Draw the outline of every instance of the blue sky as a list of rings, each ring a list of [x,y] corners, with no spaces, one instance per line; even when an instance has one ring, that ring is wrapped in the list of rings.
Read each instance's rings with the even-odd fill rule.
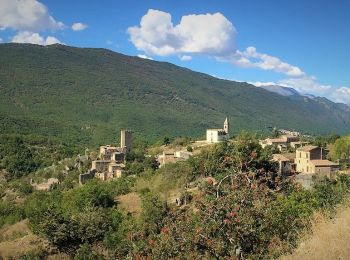
[[[350,103],[350,53],[347,48],[350,44],[350,1],[341,0],[323,1],[309,0],[281,1],[276,0],[264,1],[256,0],[226,1],[205,0],[141,1],[103,1],[91,0],[87,1],[47,0],[0,0],[0,37],[2,42],[28,42],[40,44],[48,44],[59,42],[69,45],[83,47],[100,47],[130,55],[143,55],[155,60],[168,61],[198,71],[207,73],[222,78],[253,82],[259,85],[270,82],[293,87],[301,92],[324,96],[338,102]],[[139,24],[144,16],[143,27]]]

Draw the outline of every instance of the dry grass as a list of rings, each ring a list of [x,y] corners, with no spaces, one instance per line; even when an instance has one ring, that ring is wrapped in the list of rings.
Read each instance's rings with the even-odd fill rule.
[[[134,192],[119,196],[116,199],[116,200],[120,205],[121,208],[127,212],[128,212],[136,216],[139,216],[141,211],[141,205],[142,203],[140,198],[138,194]]]
[[[26,219],[15,224],[0,229],[1,242],[0,243],[0,259],[18,259],[29,252],[39,251],[43,248],[47,248],[49,247],[48,243],[39,237],[33,234],[30,230],[27,225],[28,221]]]
[[[17,259],[29,252],[38,249],[39,245],[43,244],[42,243],[42,241],[38,236],[31,234],[24,236],[11,241],[5,241],[0,243],[0,256],[6,259],[12,258]]]
[[[68,260],[73,259],[70,256],[64,253],[56,253],[58,254],[49,255],[47,258],[47,260]]]
[[[333,219],[326,219],[324,216],[318,215],[313,228],[313,234],[306,236],[294,253],[290,255],[282,257],[283,260],[302,259],[314,260],[345,259],[350,259],[350,207],[343,208],[339,209],[336,215]]]
[[[0,229],[0,242],[5,241],[11,241],[17,238],[25,236],[29,234],[31,234],[31,232],[27,225],[28,221],[26,220],[22,220],[24,221],[21,221],[12,225],[3,227],[4,228]]]

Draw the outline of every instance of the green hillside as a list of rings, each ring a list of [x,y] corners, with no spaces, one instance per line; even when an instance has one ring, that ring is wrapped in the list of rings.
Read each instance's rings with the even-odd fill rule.
[[[165,135],[172,136],[203,136],[207,127],[220,127],[225,117],[229,118],[234,133],[244,129],[266,133],[273,126],[294,129],[310,133],[325,134],[330,132],[343,133],[350,131],[350,108],[320,99],[314,100],[302,97],[284,97],[253,86],[249,84],[222,80],[167,63],[127,56],[104,49],[77,48],[59,45],[43,46],[24,44],[0,44],[0,131],[4,133],[37,134],[54,137],[84,145],[93,145],[115,141],[119,136],[120,128],[131,128],[141,137],[146,137],[153,141]]]

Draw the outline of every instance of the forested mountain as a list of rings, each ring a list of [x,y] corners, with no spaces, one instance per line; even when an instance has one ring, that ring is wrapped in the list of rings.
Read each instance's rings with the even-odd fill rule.
[[[127,56],[104,49],[78,48],[61,45],[42,46],[26,44],[11,44],[0,44],[0,132],[5,133],[36,134],[54,137],[84,145],[93,145],[115,141],[118,137],[120,128],[129,128],[135,131],[137,135],[146,137],[152,140],[164,136],[186,135],[195,137],[203,136],[207,127],[221,127],[226,115],[232,124],[232,131],[236,133],[243,129],[261,132],[267,132],[271,126],[290,128],[309,133],[324,134],[331,132],[344,133],[350,131],[350,107],[318,99],[312,99],[300,96],[282,96],[248,84],[218,79],[205,74],[199,73],[167,63]]]

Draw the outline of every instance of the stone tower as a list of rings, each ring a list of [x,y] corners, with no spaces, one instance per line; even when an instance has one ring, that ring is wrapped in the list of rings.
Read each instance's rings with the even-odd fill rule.
[[[229,134],[229,123],[227,117],[226,118],[224,122],[224,130],[226,134]]]
[[[121,140],[120,147],[124,149],[128,152],[130,152],[132,148],[132,131],[128,130],[121,130],[121,137],[120,142]]]

